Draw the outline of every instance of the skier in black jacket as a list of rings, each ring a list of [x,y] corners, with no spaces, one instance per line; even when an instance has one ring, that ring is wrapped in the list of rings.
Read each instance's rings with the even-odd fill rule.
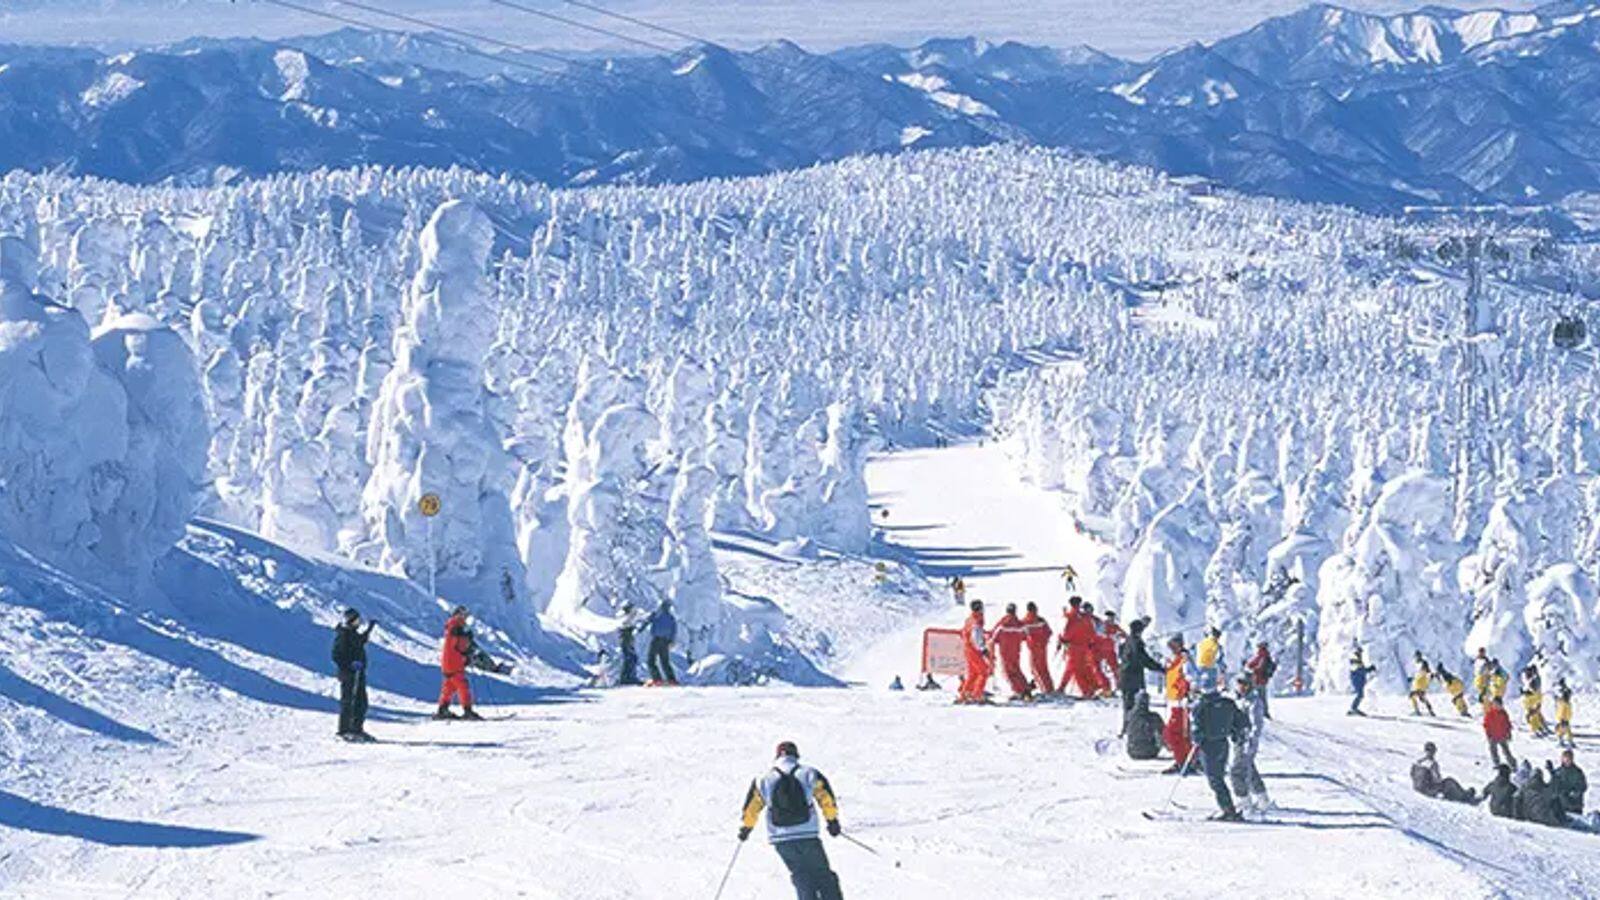
[[[1511,780],[1512,770],[1509,765],[1502,763],[1497,766],[1497,773],[1494,779],[1486,785],[1481,793],[1488,800],[1491,813],[1496,817],[1507,818],[1514,818],[1516,789]]]
[[[1208,669],[1200,672],[1199,683],[1202,696],[1194,711],[1192,730],[1207,780],[1215,795],[1221,813],[1215,818],[1225,821],[1242,821],[1243,817],[1236,808],[1226,780],[1228,766],[1230,741],[1249,729],[1249,718],[1232,700],[1219,693],[1216,672]]]
[[[338,736],[344,740],[367,741],[374,739],[363,730],[368,704],[366,681],[367,643],[377,622],[369,622],[364,630],[360,628],[360,614],[355,608],[345,609],[343,620],[336,626],[331,658],[336,667],[340,685],[340,708]]]
[[[1140,618],[1129,623],[1128,633],[1120,648],[1118,664],[1119,687],[1123,704],[1123,728],[1119,735],[1127,733],[1136,695],[1145,692],[1146,672],[1164,673],[1165,666],[1149,654],[1143,640],[1143,633],[1148,624],[1148,620]]]

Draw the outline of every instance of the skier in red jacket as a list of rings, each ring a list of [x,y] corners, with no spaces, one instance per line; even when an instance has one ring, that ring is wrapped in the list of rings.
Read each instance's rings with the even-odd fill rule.
[[[1489,744],[1492,764],[1498,765],[1502,763],[1501,755],[1504,755],[1504,763],[1514,768],[1517,764],[1510,750],[1510,744],[1512,733],[1512,723],[1501,699],[1496,697],[1490,699],[1489,705],[1485,709],[1483,720],[1483,728]]]
[[[1058,642],[1064,649],[1066,660],[1066,672],[1063,677],[1062,690],[1069,684],[1074,684],[1080,696],[1086,698],[1095,697],[1099,688],[1095,670],[1093,650],[1096,634],[1092,615],[1085,611],[1085,605],[1080,597],[1072,597],[1066,615],[1066,620]]]
[[[962,679],[956,703],[983,703],[987,700],[985,690],[992,668],[989,643],[984,624],[983,602],[979,600],[972,600],[970,606],[970,614],[961,631],[966,672]]]
[[[1117,622],[1115,612],[1108,610],[1103,614],[1100,629],[1095,645],[1096,673],[1100,675],[1104,686],[1103,695],[1109,696],[1120,679],[1118,664],[1118,653],[1123,635],[1123,631]]]
[[[999,658],[1014,698],[1027,699],[1032,692],[1021,666],[1021,650],[1027,636],[1023,623],[1017,617],[1017,606],[1013,603],[1007,605],[1005,613],[990,635],[998,652]]]
[[[450,708],[453,699],[459,697],[463,710],[459,718],[467,720],[482,720],[473,709],[473,701],[466,674],[466,670],[474,652],[474,641],[472,633],[468,626],[468,612],[465,606],[457,606],[445,624],[441,654],[441,667],[443,682],[435,719],[456,719]]]
[[[1055,686],[1051,675],[1048,655],[1050,638],[1052,631],[1046,620],[1038,615],[1037,603],[1027,602],[1026,613],[1021,620],[1026,636],[1036,689],[1041,695],[1049,695],[1055,693]]]

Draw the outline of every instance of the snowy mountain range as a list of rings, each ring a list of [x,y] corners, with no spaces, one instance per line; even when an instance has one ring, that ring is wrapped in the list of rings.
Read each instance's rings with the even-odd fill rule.
[[[1530,13],[1436,9],[1382,17],[1318,4],[1207,46],[1191,44],[1144,63],[1118,59],[1085,47],[1058,49],[969,39],[931,41],[909,49],[876,44],[817,55],[785,41],[743,53],[705,44],[671,55],[573,59],[563,67],[543,55],[487,54],[443,37],[349,30],[285,42],[197,40],[158,50],[109,56],[76,50],[0,47],[0,167],[72,171],[133,182],[208,183],[230,177],[362,164],[461,166],[564,185],[677,182],[788,169],[859,154],[1016,141],[1064,147],[1264,194],[1390,210],[1409,204],[1544,204],[1600,189],[1600,6],[1557,4]]]

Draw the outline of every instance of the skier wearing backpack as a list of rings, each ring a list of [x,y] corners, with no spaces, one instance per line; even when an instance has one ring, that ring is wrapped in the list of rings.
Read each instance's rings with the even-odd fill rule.
[[[473,700],[466,671],[476,652],[474,637],[468,625],[468,609],[464,606],[457,606],[445,624],[441,655],[441,669],[443,680],[438,706],[434,718],[442,720],[458,718],[478,722],[482,717],[473,710]],[[451,703],[456,697],[460,700],[463,711],[459,718],[451,710]]]
[[[1256,652],[1244,667],[1251,677],[1262,708],[1264,717],[1270,719],[1269,697],[1270,693],[1270,683],[1276,672],[1277,662],[1271,653],[1267,641],[1258,641]]]
[[[377,623],[370,620],[365,629],[360,629],[360,614],[355,608],[349,608],[344,611],[342,620],[336,627],[331,656],[336,668],[340,686],[340,710],[337,736],[345,740],[362,741],[374,740],[363,730],[368,704],[366,678],[367,655],[366,646]]]
[[[768,840],[788,868],[798,900],[842,900],[842,892],[837,874],[832,870],[819,834],[819,809],[830,836],[838,837],[841,832],[836,799],[827,778],[814,768],[800,764],[798,749],[792,741],[784,741],[778,745],[772,768],[752,781],[745,798],[738,835],[740,842],[746,841],[766,811]]]
[[[1028,699],[1032,693],[1021,667],[1021,651],[1026,638],[1026,630],[1016,614],[1018,607],[1013,603],[1006,606],[1005,613],[990,634],[995,646],[1014,699]]]
[[[647,656],[647,663],[652,685],[678,685],[670,657],[670,652],[677,635],[677,623],[669,600],[662,600],[661,604],[646,620],[650,636],[650,643]]]
[[[1219,806],[1219,813],[1215,818],[1224,821],[1241,821],[1243,817],[1237,810],[1227,784],[1230,741],[1238,741],[1241,735],[1249,730],[1248,719],[1233,702],[1218,691],[1217,670],[1213,668],[1200,670],[1197,681],[1202,695],[1195,708],[1193,732],[1203,770]]]
[[[956,703],[960,704],[987,703],[986,686],[992,670],[991,650],[984,624],[984,608],[981,600],[972,600],[969,607],[970,613],[962,629],[962,639],[965,668]]]
[[[1026,604],[1026,612],[1021,622],[1025,632],[1034,679],[1034,685],[1041,695],[1050,695],[1055,693],[1055,687],[1050,670],[1048,654],[1052,631],[1046,620],[1038,614],[1037,604],[1031,601]]]

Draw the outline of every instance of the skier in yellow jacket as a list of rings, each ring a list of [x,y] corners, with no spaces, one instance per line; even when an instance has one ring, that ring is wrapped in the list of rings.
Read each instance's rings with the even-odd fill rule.
[[[1463,717],[1470,717],[1470,712],[1465,697],[1466,687],[1462,680],[1447,669],[1441,659],[1434,666],[1435,678],[1444,682],[1452,703],[1457,712]]]
[[[1557,683],[1555,690],[1555,733],[1558,740],[1561,744],[1569,748],[1574,746],[1574,742],[1571,723],[1573,714],[1572,693],[1564,678],[1560,678]]]
[[[789,870],[792,883],[800,900],[843,900],[838,875],[832,869],[819,836],[819,819],[825,820],[828,833],[835,838],[841,834],[837,803],[828,780],[817,769],[800,764],[796,743],[785,741],[779,744],[773,766],[750,784],[743,807],[738,835],[740,842],[746,840],[766,812],[768,839]]]
[[[1420,650],[1415,652],[1414,659],[1416,666],[1416,671],[1413,677],[1409,696],[1413,710],[1413,715],[1421,716],[1422,708],[1426,708],[1428,715],[1436,716],[1427,695],[1433,676],[1431,667]]]
[[[1536,667],[1531,663],[1521,672],[1522,689],[1522,700],[1525,712],[1525,718],[1535,737],[1549,736],[1550,730],[1542,712],[1542,681]]]

